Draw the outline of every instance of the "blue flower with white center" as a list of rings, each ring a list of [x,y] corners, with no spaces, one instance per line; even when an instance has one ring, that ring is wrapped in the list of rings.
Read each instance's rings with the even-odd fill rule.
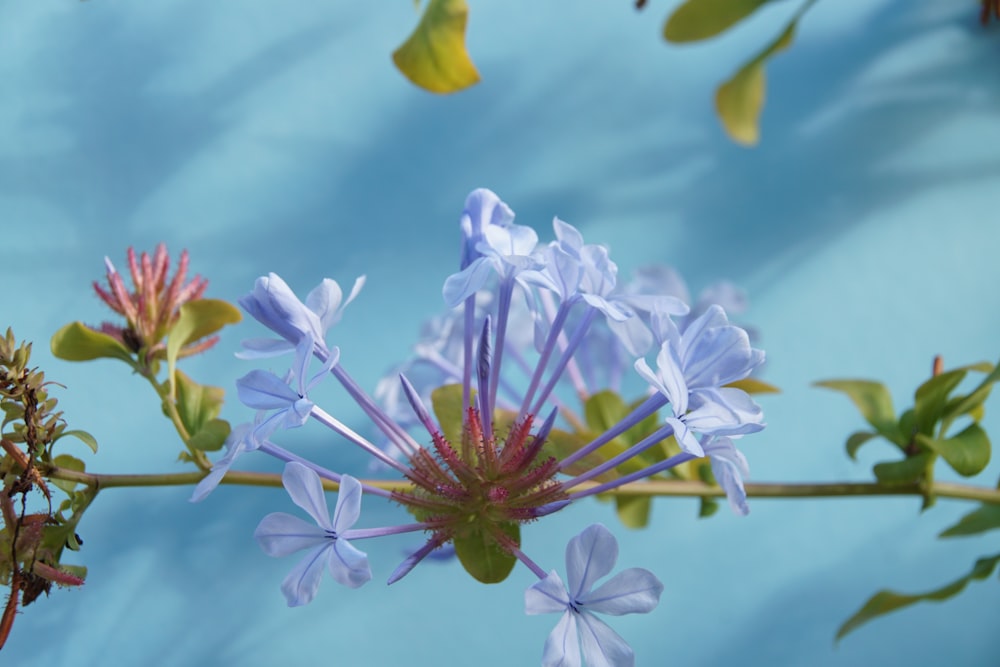
[[[567,587],[554,570],[525,592],[525,612],[530,615],[562,612],[562,617],[545,642],[542,664],[546,667],[579,667],[583,658],[590,667],[627,667],[634,664],[634,653],[622,637],[593,614],[597,612],[617,616],[634,613],[647,613],[656,608],[664,586],[650,571],[639,568],[630,568],[619,573],[594,590],[591,590],[596,581],[610,573],[617,561],[618,547],[614,536],[602,524],[593,524],[571,540],[566,548]]]
[[[291,499],[314,519],[315,525],[289,514],[280,512],[269,514],[259,524],[254,534],[255,539],[266,554],[273,557],[282,557],[308,548],[306,555],[284,580],[281,587],[289,606],[307,605],[315,596],[321,582],[324,566],[338,583],[351,588],[357,588],[369,581],[372,576],[366,555],[350,544],[351,528],[359,518],[362,493],[362,485],[355,479],[347,475],[342,476],[334,514],[331,521],[321,481],[317,473],[301,463],[291,462],[284,467],[282,482]]]

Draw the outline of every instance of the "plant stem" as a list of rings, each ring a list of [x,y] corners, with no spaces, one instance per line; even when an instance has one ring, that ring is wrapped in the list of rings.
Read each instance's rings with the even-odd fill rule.
[[[816,498],[890,496],[923,496],[928,492],[936,497],[1000,504],[1000,489],[945,482],[934,482],[929,489],[918,483],[889,486],[874,482],[834,482],[830,483],[749,483],[745,486],[748,497],[767,498]],[[192,485],[200,481],[206,474],[202,471],[162,474],[98,474],[79,472],[55,466],[43,471],[45,477],[81,483],[98,488]],[[679,480],[651,480],[626,484],[606,493],[610,495],[637,497],[722,497],[726,494],[723,488],[695,481]],[[220,484],[281,487],[280,474],[238,471],[229,471]],[[410,483],[403,481],[379,480],[362,480],[365,484],[388,490],[406,490],[411,488]],[[326,490],[336,490],[339,486],[330,480],[323,480]],[[584,482],[579,485],[582,491],[595,482]]]

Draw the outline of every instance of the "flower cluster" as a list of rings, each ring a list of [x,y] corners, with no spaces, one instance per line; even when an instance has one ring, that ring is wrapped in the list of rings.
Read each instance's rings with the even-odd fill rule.
[[[253,423],[234,429],[225,455],[196,489],[195,499],[204,498],[241,454],[256,449],[286,462],[283,482],[293,501],[313,517],[316,527],[286,514],[271,514],[262,521],[255,536],[266,553],[276,556],[309,550],[281,587],[290,606],[308,603],[315,596],[325,566],[337,582],[356,588],[372,578],[366,557],[352,543],[381,535],[421,532],[425,539],[387,579],[392,584],[441,546],[450,545],[469,574],[484,582],[502,581],[519,561],[540,578],[526,593],[526,613],[563,612],[544,649],[545,665],[629,665],[635,660],[628,645],[592,613],[617,615],[652,611],[663,586],[648,570],[626,569],[592,592],[595,582],[610,572],[617,558],[617,544],[607,528],[594,524],[571,540],[566,553],[568,589],[554,571],[546,572],[522,551],[520,528],[584,498],[665,472],[695,458],[707,457],[733,508],[747,512],[743,480],[748,467],[733,441],[764,428],[761,409],[734,383],[749,376],[764,360],[743,329],[729,323],[722,307],[708,304],[695,314],[676,294],[655,291],[656,280],[621,286],[606,247],[585,243],[579,230],[557,218],[553,222],[555,241],[541,245],[533,228],[515,224],[513,211],[492,192],[481,188],[469,194],[460,222],[463,243],[458,271],[444,280],[443,297],[451,312],[437,320],[417,348],[419,359],[405,365],[394,382],[382,381],[374,399],[355,382],[326,335],[364,283],[359,278],[347,298],[334,280],[325,280],[302,302],[276,274],[261,278],[240,305],[280,338],[247,340],[240,356],[254,358],[294,352],[292,367],[284,376],[256,369],[237,381],[240,401],[258,411]],[[320,423],[402,476],[405,482],[392,492],[304,459],[271,440],[281,431],[311,421]],[[582,399],[595,393],[625,358],[648,388],[647,395],[597,435],[579,429],[566,396],[570,387]],[[332,376],[361,408],[389,447],[379,446],[314,403],[308,395],[317,382]],[[363,494],[383,497],[404,506],[415,521],[397,526],[354,528]],[[323,479],[341,485],[334,516],[331,520],[321,488]],[[618,436],[655,423],[623,448]],[[424,445],[413,434],[415,427],[426,430]],[[667,455],[646,456],[656,446]]]
[[[130,351],[138,354],[146,362],[166,358],[166,346],[163,341],[178,319],[181,305],[200,299],[205,291],[208,282],[198,275],[185,285],[188,262],[187,251],[182,252],[175,275],[168,281],[170,258],[164,244],[159,244],[151,258],[145,251],[137,258],[133,248],[128,248],[127,259],[134,290],[129,292],[123,278],[109,258],[105,258],[108,287],[104,288],[95,281],[92,286],[102,301],[127,321],[125,327],[104,322],[98,330],[113,337]],[[184,357],[199,353],[209,348],[218,341],[218,337],[209,337],[184,347],[178,356]]]

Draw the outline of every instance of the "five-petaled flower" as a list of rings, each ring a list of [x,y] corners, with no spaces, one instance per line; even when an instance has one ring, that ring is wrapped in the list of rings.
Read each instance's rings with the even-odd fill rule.
[[[320,584],[325,566],[338,583],[351,588],[360,587],[371,579],[371,572],[366,555],[350,544],[351,528],[359,518],[362,492],[361,483],[347,475],[342,476],[334,514],[331,521],[321,481],[317,473],[299,462],[290,462],[286,466],[282,476],[283,485],[293,501],[316,521],[316,526],[295,516],[280,512],[269,514],[259,524],[254,536],[263,551],[269,556],[280,557],[305,549],[309,550],[280,586],[290,607],[308,604],[314,598]]]
[[[525,610],[528,615],[563,612],[562,617],[547,639],[543,652],[543,666],[548,667],[579,667],[581,663],[581,644],[583,657],[590,667],[624,667],[634,664],[634,653],[625,641],[605,623],[594,616],[595,612],[617,616],[634,613],[648,613],[656,607],[663,589],[662,583],[650,571],[640,568],[630,568],[619,573],[594,590],[591,590],[596,581],[610,573],[617,560],[618,546],[614,536],[602,524],[593,524],[571,540],[566,548],[567,587],[554,570],[545,578],[532,585],[525,593]]]

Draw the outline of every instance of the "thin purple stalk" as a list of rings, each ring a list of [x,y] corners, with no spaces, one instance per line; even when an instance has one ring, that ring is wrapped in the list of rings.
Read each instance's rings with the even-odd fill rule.
[[[559,465],[559,470],[564,470],[569,466],[594,451],[652,414],[668,403],[668,399],[659,392],[650,397],[617,424],[603,433],[596,439],[561,461]]]
[[[537,576],[541,579],[545,579],[548,575],[543,569],[527,556],[517,547],[513,545],[505,545],[511,552]]]
[[[316,464],[293,453],[269,441],[265,441],[258,449],[271,456],[287,463],[293,461],[301,463],[314,471],[322,478],[341,484],[341,475]],[[363,492],[389,499],[392,499],[392,492],[360,482]]]
[[[429,527],[424,523],[412,523],[403,525],[384,527],[356,529],[349,529],[343,532],[342,536],[346,539],[364,539],[426,530]]]
[[[563,490],[571,488],[591,479],[612,469],[670,436],[673,432],[673,427],[668,424],[658,429],[652,434],[643,439],[620,454],[591,469],[584,473],[562,483]]]
[[[537,414],[552,391],[590,326],[597,313],[596,309],[591,308],[584,316],[571,337],[550,377],[548,382],[540,393],[531,411],[532,413]]]
[[[406,431],[384,412],[381,408],[353,379],[339,364],[330,370],[352,398],[365,413],[386,436],[390,441],[406,454],[412,454],[419,446]]]
[[[492,404],[489,400],[489,390],[490,366],[491,362],[490,355],[491,319],[488,315],[485,319],[479,343],[477,370],[478,388],[477,400],[479,404],[480,418],[484,435],[489,435],[493,434],[492,425]]]
[[[549,332],[527,389],[517,419],[523,419],[530,405],[555,346],[567,318],[571,305],[570,301],[564,301],[559,307],[550,325]]]
[[[515,284],[513,278],[506,278],[501,281],[498,290],[499,294],[495,344],[489,383],[489,405],[493,407],[496,403],[496,397],[502,358],[504,351],[507,325],[512,295]]]
[[[314,405],[310,413],[313,418],[358,446],[379,460],[393,468],[405,476],[409,474],[410,470],[370,442],[325,411]]]
[[[572,501],[605,492],[631,482],[648,477],[686,462],[697,457],[686,452],[682,452],[674,456],[637,472],[626,475],[614,480],[585,490],[570,494],[568,498]]]

